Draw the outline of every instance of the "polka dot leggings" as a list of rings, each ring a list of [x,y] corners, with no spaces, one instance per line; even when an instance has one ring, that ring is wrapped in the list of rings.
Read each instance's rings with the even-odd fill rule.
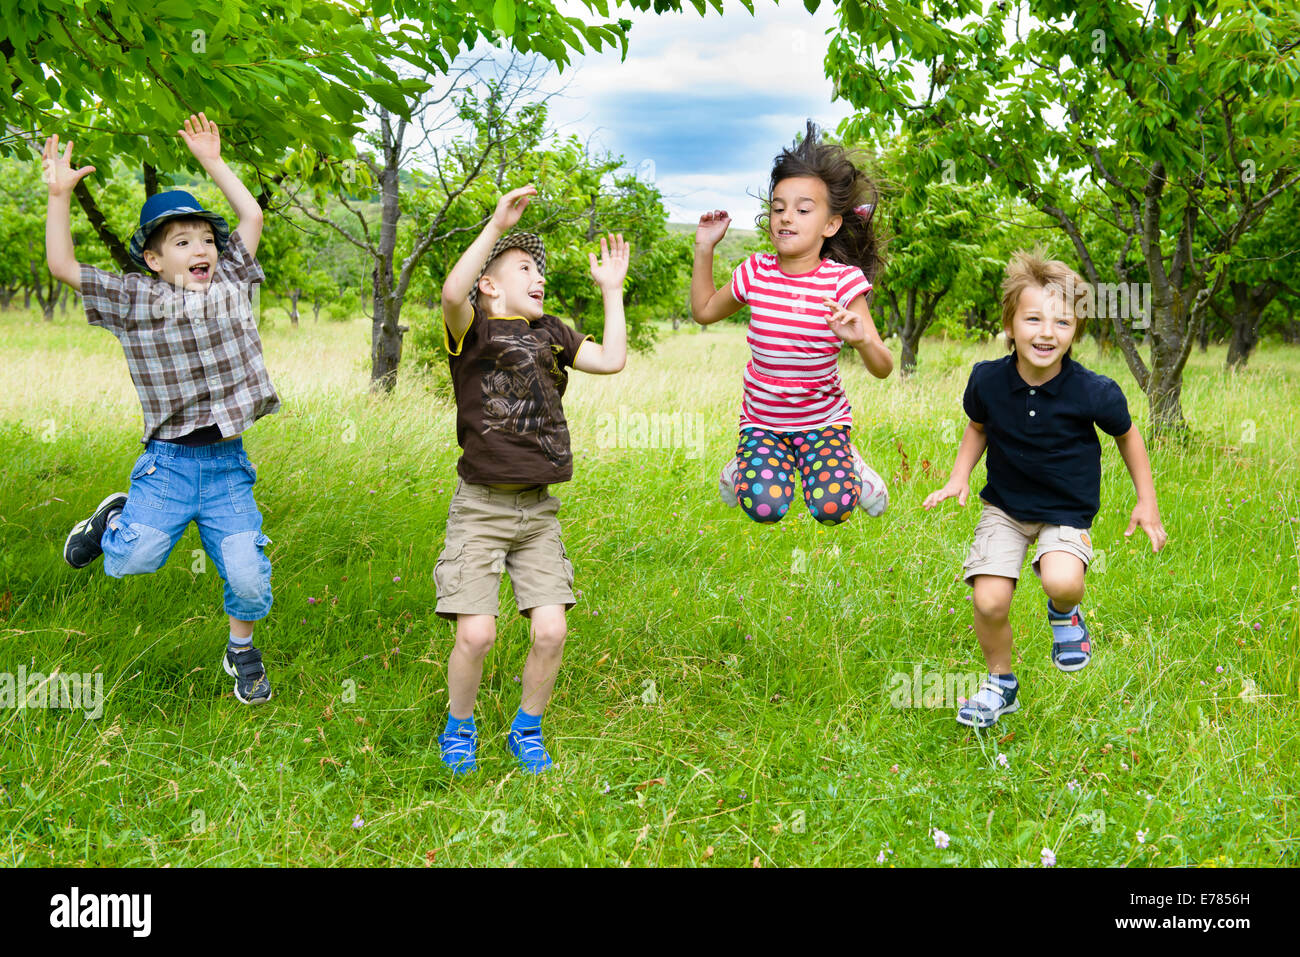
[[[742,429],[737,452],[738,470],[735,489],[740,505],[749,517],[761,523],[776,523],[785,515],[794,499],[797,472],[801,476],[804,499],[813,517],[822,524],[835,525],[844,522],[857,506],[861,492],[860,478],[854,469],[848,431],[839,425],[820,429],[792,432],[774,432],[755,427]]]

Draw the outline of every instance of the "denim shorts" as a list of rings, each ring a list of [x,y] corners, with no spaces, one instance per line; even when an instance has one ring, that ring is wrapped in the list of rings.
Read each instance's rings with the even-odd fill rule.
[[[257,474],[239,437],[205,446],[189,447],[152,439],[133,467],[126,505],[107,527],[101,540],[106,574],[115,578],[158,571],[191,522],[198,524],[202,545],[225,584],[223,604],[228,615],[250,622],[264,618],[271,611],[271,564],[263,549],[272,541],[262,533],[262,516],[251,493]]]

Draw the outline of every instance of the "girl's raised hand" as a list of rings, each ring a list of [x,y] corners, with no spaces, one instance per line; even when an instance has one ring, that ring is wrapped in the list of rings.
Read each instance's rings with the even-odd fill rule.
[[[492,222],[503,233],[513,228],[519,221],[530,202],[538,193],[537,188],[530,184],[505,193],[499,200],[493,215]]]
[[[42,155],[42,176],[46,183],[50,195],[59,196],[70,194],[77,183],[85,176],[95,171],[95,167],[88,166],[73,170],[70,165],[73,142],[69,140],[61,157],[59,153],[57,134],[47,138]]]
[[[712,248],[725,236],[730,223],[730,218],[727,212],[722,210],[715,210],[704,213],[700,218],[697,227],[695,238],[696,245],[701,245]]]
[[[185,121],[183,129],[178,131],[193,155],[202,163],[206,161],[219,159],[221,147],[219,131],[215,123],[207,119],[205,113],[201,112],[196,115],[192,115]]]
[[[589,260],[592,278],[601,289],[620,289],[626,277],[630,258],[630,245],[624,241],[621,234],[611,234],[608,238],[602,237],[600,241],[601,253],[599,263],[594,252],[589,254]]]
[[[862,316],[841,306],[833,300],[824,298],[823,303],[832,312],[827,322],[832,330],[841,340],[850,345],[857,346],[866,341],[866,327]]]

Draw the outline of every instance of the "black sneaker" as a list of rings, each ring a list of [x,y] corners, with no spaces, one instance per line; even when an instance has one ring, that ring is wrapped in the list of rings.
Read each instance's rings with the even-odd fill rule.
[[[223,658],[223,667],[227,674],[236,678],[234,693],[237,699],[244,704],[259,704],[268,701],[272,696],[272,690],[263,665],[261,652],[250,644],[237,653],[228,646]]]
[[[65,561],[71,566],[78,569],[86,567],[102,554],[101,540],[107,526],[109,514],[115,510],[120,511],[126,505],[127,497],[126,493],[114,493],[102,501],[92,516],[78,523],[71,531],[65,542],[64,553]]]

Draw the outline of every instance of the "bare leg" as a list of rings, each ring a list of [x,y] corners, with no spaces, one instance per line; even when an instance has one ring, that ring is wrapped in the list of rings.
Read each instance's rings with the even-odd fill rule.
[[[976,575],[973,582],[974,628],[984,654],[988,671],[994,674],[1008,674],[1012,672],[1011,659],[1013,636],[1009,621],[1009,611],[1016,584],[1015,580],[1007,577],[990,575]]]
[[[566,613],[563,605],[548,605],[534,608],[530,610],[530,629],[532,636],[532,645],[524,666],[522,680],[521,709],[531,715],[541,715],[550,698],[560,665],[567,630]]]
[[[255,623],[238,619],[233,616],[228,616],[229,620],[230,631],[232,635],[238,638],[245,638],[252,635]]]
[[[494,644],[496,635],[496,618],[490,615],[462,615],[457,618],[455,643],[449,659],[448,668],[449,705],[451,716],[459,720],[466,720],[472,716],[486,656]]]
[[[1065,551],[1051,551],[1043,554],[1039,560],[1039,571],[1044,590],[1058,611],[1067,612],[1082,601],[1085,591],[1085,567],[1083,561],[1073,554]]]

